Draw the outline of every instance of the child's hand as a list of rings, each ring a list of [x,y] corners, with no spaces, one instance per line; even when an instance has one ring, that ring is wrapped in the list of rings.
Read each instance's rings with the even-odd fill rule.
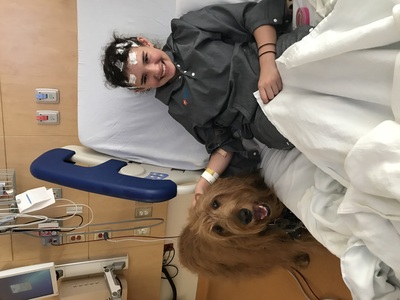
[[[281,77],[275,63],[274,57],[268,57],[267,58],[268,54],[260,58],[260,76],[259,80],[258,85],[260,96],[262,100],[265,104],[272,100],[282,89],[283,84],[282,83]]]
[[[198,200],[203,193],[207,191],[210,186],[211,186],[204,178],[200,177],[199,181],[197,183],[195,188],[194,195],[192,202],[192,206],[195,206]]]
[[[192,207],[194,207],[197,203],[198,200],[201,195],[200,193],[196,193],[193,198],[192,201]]]

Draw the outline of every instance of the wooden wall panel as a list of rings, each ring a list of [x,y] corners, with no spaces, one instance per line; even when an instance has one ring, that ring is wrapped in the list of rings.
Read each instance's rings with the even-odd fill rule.
[[[3,119],[3,115],[4,114],[0,113],[0,169],[4,169],[6,168],[5,149],[4,132]],[[0,112],[2,112],[2,81],[1,70],[0,73]],[[0,71],[2,67],[1,59],[0,60]],[[0,22],[1,24],[1,20]],[[0,56],[1,58],[1,54]]]
[[[30,173],[30,165],[33,160],[47,150],[71,144],[79,144],[77,124],[77,68],[78,64],[76,0],[0,0],[0,168],[12,168],[16,169],[17,193],[40,186],[51,187],[59,187],[54,184],[36,179]],[[162,256],[164,242],[160,240],[152,243],[147,243],[129,240],[124,242],[115,243],[103,241],[93,241],[93,234],[86,235],[88,242],[50,246],[43,246],[40,239],[34,235],[15,234],[0,234],[0,269],[50,261],[60,264],[85,260],[128,255],[130,260],[129,269],[123,271],[128,282],[129,300],[141,299],[158,300],[160,295]],[[94,213],[93,224],[117,221],[134,218],[134,208],[143,204],[137,202],[113,198],[62,187],[63,197],[78,203],[90,205]],[[60,92],[60,104],[46,104],[36,103],[34,96],[35,88],[58,88]],[[36,124],[35,115],[37,110],[58,110],[60,114],[60,124],[48,126]],[[69,202],[61,201],[42,211],[37,211],[53,218],[66,214],[66,207],[56,207]],[[153,217],[166,218],[167,203],[153,205]],[[152,235],[162,236],[165,234],[165,223],[152,229]],[[105,225],[106,227],[116,229],[124,227],[132,227],[143,223]],[[84,222],[90,221],[91,215],[84,209]],[[81,229],[86,232],[96,229],[107,229],[101,226]],[[132,236],[133,230],[116,234]],[[74,220],[64,222],[65,227],[74,225]]]
[[[0,34],[2,38],[0,44],[2,93],[4,126],[6,135],[77,135],[76,121],[77,77],[77,30],[76,1],[54,0],[39,0],[31,1],[23,0],[9,1],[1,0],[0,4],[1,18]],[[51,105],[35,104],[34,92],[37,87],[59,88],[61,97],[60,104]],[[61,111],[61,122],[59,126],[36,126],[35,113],[37,109],[52,109]]]

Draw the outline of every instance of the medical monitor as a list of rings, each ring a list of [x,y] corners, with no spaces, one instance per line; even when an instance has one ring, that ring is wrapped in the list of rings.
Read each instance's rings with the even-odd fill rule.
[[[54,263],[50,263],[34,264],[35,265],[26,266],[0,271],[0,300],[20,300],[41,299],[58,295],[57,278]]]

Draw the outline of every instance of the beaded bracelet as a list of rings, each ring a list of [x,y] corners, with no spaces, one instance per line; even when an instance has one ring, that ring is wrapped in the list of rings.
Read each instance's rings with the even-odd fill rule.
[[[263,55],[267,53],[272,53],[276,54],[276,52],[271,50],[272,51],[266,51],[259,55],[259,58]]]

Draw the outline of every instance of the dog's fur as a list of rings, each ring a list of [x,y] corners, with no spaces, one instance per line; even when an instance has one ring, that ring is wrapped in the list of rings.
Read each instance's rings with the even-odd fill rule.
[[[183,229],[178,244],[180,261],[182,265],[195,273],[204,275],[208,277],[223,277],[232,278],[258,276],[277,266],[288,268],[293,267],[297,268],[307,266],[309,262],[309,252],[317,242],[307,233],[299,239],[293,239],[283,230],[275,226],[269,226],[274,220],[280,217],[285,207],[278,199],[274,192],[266,186],[262,178],[257,175],[223,178],[218,179],[205,194],[199,196],[196,205],[189,210],[188,224]],[[262,219],[260,217],[260,207],[263,203],[270,208],[270,214]]]

